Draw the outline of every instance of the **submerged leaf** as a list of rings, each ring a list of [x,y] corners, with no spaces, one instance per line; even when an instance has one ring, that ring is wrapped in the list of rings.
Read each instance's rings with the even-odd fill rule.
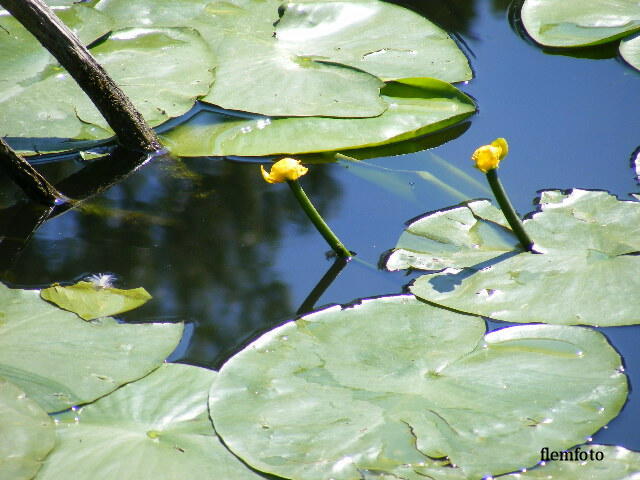
[[[47,455],[54,445],[55,439],[53,423],[47,414],[19,388],[0,377],[0,478],[8,480],[29,480],[35,475]]]
[[[115,319],[107,317],[91,322],[82,321],[77,315],[60,309],[40,298],[38,290],[11,289],[0,284],[0,374],[21,388],[47,411],[58,411],[76,405],[92,401],[108,393],[123,384],[138,379],[158,367],[173,350],[181,339],[183,324],[119,324]]]
[[[177,364],[164,364],[151,374],[116,391],[77,411],[56,415],[58,444],[37,476],[37,480],[58,480],[64,478],[79,480],[94,480],[98,471],[100,480],[134,479],[139,480],[215,479],[226,480],[258,480],[264,477],[252,471],[230,453],[220,442],[210,422],[207,409],[208,390],[216,375],[213,371],[197,367]]]
[[[485,335],[482,319],[436,308],[407,295],[369,299],[348,308],[332,307],[287,323],[263,335],[232,358],[222,368],[210,392],[210,412],[217,432],[233,452],[257,469],[289,478],[351,480],[366,478],[477,478],[532,466],[539,460],[540,448],[565,449],[578,443],[615,417],[626,399],[627,385],[620,358],[601,333],[580,327],[537,325],[506,328]],[[449,461],[460,468],[450,468]]]
[[[429,214],[410,225],[387,260],[387,269],[413,268],[435,270],[448,267],[452,269],[419,277],[411,287],[412,292],[421,298],[456,310],[512,322],[541,322],[559,324],[581,324],[607,326],[640,323],[640,279],[637,274],[640,265],[640,202],[620,201],[606,192],[574,189],[569,193],[546,191],[541,193],[539,211],[523,223],[534,241],[537,254],[522,251],[507,227],[501,213],[484,202],[472,202],[466,205]]]
[[[144,304],[153,297],[142,287],[126,290],[115,288],[98,286],[91,282],[82,281],[70,286],[54,285],[40,291],[40,297],[57,305],[61,308],[75,313],[85,320],[91,320],[96,318],[114,315],[134,309]]]

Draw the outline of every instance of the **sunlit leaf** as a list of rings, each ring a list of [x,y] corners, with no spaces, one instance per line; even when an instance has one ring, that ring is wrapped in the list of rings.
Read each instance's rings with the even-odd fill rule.
[[[628,389],[619,356],[598,331],[579,327],[536,325],[512,327],[485,334],[484,322],[479,318],[432,307],[406,295],[370,299],[346,308],[332,307],[289,322],[263,335],[229,360],[221,369],[210,393],[210,412],[217,432],[229,448],[254,468],[289,478],[319,479],[400,478],[414,480],[429,478],[473,478],[507,472],[537,464],[542,446],[560,450],[579,443],[618,414]],[[460,472],[444,466],[448,461],[458,466]]]
[[[619,446],[589,444],[580,446],[567,452],[572,458],[579,457],[576,461],[552,461],[522,473],[517,473],[500,477],[501,480],[620,480],[636,480],[640,471],[640,453],[629,450]],[[602,454],[602,459],[593,460],[597,454]],[[579,461],[583,457],[583,453],[587,455],[587,460]],[[592,458],[590,452],[595,456]]]
[[[148,480],[208,479],[231,480],[258,480],[264,477],[251,471],[222,445],[211,424],[207,408],[208,391],[216,373],[202,368],[177,364],[164,364],[148,376],[129,384],[101,399],[76,411],[55,416],[58,444],[37,476],[37,480],[83,479],[118,480],[125,479]]]
[[[634,35],[636,36],[628,37],[621,41],[620,48],[620,52],[625,61],[638,70],[640,70],[640,35]]]
[[[110,287],[98,286],[91,282],[82,281],[70,286],[54,285],[48,288],[41,290],[40,294],[42,298],[55,304],[64,309],[75,313],[85,320],[90,320],[101,317],[114,315],[134,309],[144,304],[153,297],[142,287],[126,290]]]
[[[54,445],[55,439],[53,423],[45,412],[20,389],[4,379],[0,377],[0,478],[8,480],[30,480],[40,467],[42,462]]]
[[[298,153],[327,151],[385,144],[414,138],[456,123],[472,114],[476,110],[473,101],[453,86],[435,79],[420,78],[388,83],[382,91],[384,99],[390,106],[379,118],[349,119],[319,117],[283,118],[232,116],[228,113],[204,110],[195,115],[190,121],[175,128],[162,136],[163,143],[177,156],[222,156],[227,155],[256,156],[283,153]]]
[[[193,106],[196,98],[208,92],[213,76],[208,47],[196,31],[189,29],[140,28],[116,31],[109,38],[90,50],[96,59],[122,88],[151,125],[157,125],[186,112]],[[84,139],[107,138],[113,135],[108,125],[88,98],[66,71],[54,63],[41,61],[42,47],[33,39],[28,41],[23,34],[7,39],[5,35],[0,35],[0,50],[15,51],[21,65],[29,65],[21,70],[22,75],[17,79],[15,73],[7,74],[8,68],[0,68],[0,108],[4,112],[0,119],[0,134],[4,136],[23,137],[55,137]]]
[[[56,411],[95,400],[127,382],[136,380],[158,367],[178,344],[182,333],[182,324],[120,324],[110,317],[88,322],[41,299],[38,290],[10,289],[0,284],[0,374],[21,388],[47,411]]]
[[[547,46],[568,47],[594,45],[614,40],[640,29],[640,4],[635,0],[582,0],[578,1],[556,0],[526,0],[523,5],[521,14],[523,23],[530,36],[539,43]]]
[[[640,203],[635,201],[620,201],[606,192],[575,189],[569,193],[546,191],[541,194],[539,211],[526,221],[524,226],[534,241],[538,255],[522,251],[505,224],[502,214],[485,202],[472,202],[466,205],[429,214],[410,225],[402,236],[396,249],[387,259],[387,269],[413,268],[430,270],[449,269],[419,277],[409,289],[420,298],[457,310],[511,322],[541,322],[559,324],[581,324],[606,326],[635,324],[640,322],[640,278],[637,274],[640,264]]]
[[[451,38],[442,30],[417,13],[395,5],[375,0],[363,1],[326,1],[285,3],[275,0],[249,0],[215,1],[207,4],[188,1],[183,9],[182,3],[153,0],[131,2],[127,0],[101,0],[95,7],[112,16],[119,27],[146,25],[171,26],[190,26],[199,30],[216,54],[216,81],[211,91],[203,100],[223,108],[276,116],[370,117],[379,115],[388,107],[378,94],[382,85],[376,76],[386,80],[414,77],[433,77],[453,82],[471,79],[471,71],[466,58]],[[397,25],[403,25],[403,35],[397,35]]]

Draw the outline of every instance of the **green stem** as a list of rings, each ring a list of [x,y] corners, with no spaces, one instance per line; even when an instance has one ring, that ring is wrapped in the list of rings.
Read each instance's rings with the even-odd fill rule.
[[[532,252],[533,242],[525,230],[522,222],[515,210],[497,174],[497,168],[487,171],[486,176],[490,186],[498,203],[512,230],[518,239],[521,245],[524,250]]]
[[[353,255],[344,245],[332,231],[312,204],[297,179],[292,181],[287,181],[296,198],[311,221],[319,232],[338,256],[345,258],[349,258]]]

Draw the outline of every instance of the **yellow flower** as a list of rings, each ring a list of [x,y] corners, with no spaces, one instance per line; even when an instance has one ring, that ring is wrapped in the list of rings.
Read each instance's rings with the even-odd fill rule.
[[[302,165],[300,161],[292,158],[283,158],[273,165],[270,172],[267,172],[261,164],[261,168],[263,179],[269,183],[283,183],[281,182],[296,180],[307,173],[308,169]]]
[[[475,163],[475,167],[485,173],[498,167],[500,162],[508,153],[508,146],[507,141],[503,138],[498,138],[489,145],[482,146],[475,150],[471,158]]]

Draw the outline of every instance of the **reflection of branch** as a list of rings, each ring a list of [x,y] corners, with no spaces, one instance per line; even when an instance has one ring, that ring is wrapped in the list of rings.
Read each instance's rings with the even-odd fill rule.
[[[56,203],[65,202],[67,199],[59,192],[22,157],[19,155],[0,137],[0,167],[25,193],[28,197],[37,202],[47,205],[52,205]]]
[[[0,4],[14,16],[58,61],[69,73],[92,101],[116,134],[121,144],[128,148],[146,151],[154,151],[160,148],[159,139],[124,93],[72,32],[51,10],[42,0],[0,0]]]
[[[334,262],[303,302],[297,312],[298,316],[312,311],[314,308],[315,304],[337,277],[349,261],[350,259],[338,256],[337,256]]]
[[[13,265],[28,242],[38,228],[45,222],[63,213],[77,205],[82,201],[92,197],[104,191],[134,172],[151,158],[149,154],[129,151],[122,149],[117,149],[112,153],[93,161],[81,170],[71,175],[60,182],[55,186],[64,194],[59,194],[62,199],[66,195],[76,200],[73,202],[59,203],[53,206],[45,206],[31,202],[22,202],[0,211],[0,271],[5,271]]]

